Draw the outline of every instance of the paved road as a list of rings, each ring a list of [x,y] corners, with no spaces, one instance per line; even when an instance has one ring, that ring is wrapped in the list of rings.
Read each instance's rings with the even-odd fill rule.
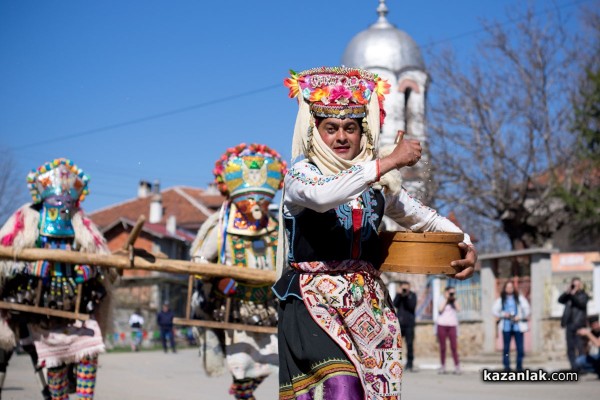
[[[185,399],[228,400],[233,399],[227,392],[230,381],[230,377],[207,378],[201,369],[197,352],[192,349],[182,349],[176,354],[151,351],[136,353],[114,353],[101,355],[95,400],[181,400]],[[483,383],[480,373],[475,366],[464,365],[465,372],[461,376],[449,375],[437,375],[435,370],[426,369],[413,373],[406,372],[403,381],[403,400],[435,400],[472,399],[501,400],[539,400],[590,399],[597,398],[600,391],[600,380],[588,374],[575,383]],[[32,400],[41,399],[28,356],[21,355],[12,357],[9,367],[1,400]],[[277,376],[270,376],[258,389],[256,395],[258,400],[277,400]]]

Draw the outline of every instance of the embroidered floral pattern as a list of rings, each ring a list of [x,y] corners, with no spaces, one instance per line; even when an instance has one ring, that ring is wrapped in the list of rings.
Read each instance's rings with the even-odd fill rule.
[[[325,185],[330,182],[336,180],[345,175],[351,174],[363,170],[363,167],[359,165],[355,165],[348,169],[344,170],[339,173],[335,175],[321,176],[309,176],[301,170],[295,168],[291,168],[287,173],[288,176],[295,180],[296,180],[305,185],[314,186],[321,186]],[[315,165],[308,164],[311,170],[319,174],[320,173]]]
[[[301,275],[300,282],[304,303],[312,317],[321,327],[346,353],[359,373],[365,393],[365,400],[399,399],[401,386],[402,368],[402,339],[400,334],[398,321],[391,307],[386,301],[387,295],[383,282],[369,273],[374,269],[369,264],[351,260],[331,263],[315,262],[297,263],[291,266],[306,272]],[[352,296],[353,286],[364,294],[359,297]],[[348,272],[342,272],[341,266],[346,267]],[[329,281],[324,286],[323,281]],[[330,290],[335,285],[335,290]]]

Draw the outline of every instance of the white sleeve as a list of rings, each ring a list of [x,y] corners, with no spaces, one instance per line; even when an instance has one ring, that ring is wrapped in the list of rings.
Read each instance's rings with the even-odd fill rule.
[[[530,305],[528,301],[524,296],[520,295],[519,296],[519,303],[522,309],[522,318],[526,319],[529,318],[530,314]]]
[[[499,318],[501,317],[502,309],[501,299],[499,298],[495,300],[492,310],[492,314],[496,317]]]
[[[440,215],[434,210],[424,205],[420,202],[409,195],[403,187],[398,195],[386,195],[386,203],[385,214],[402,226],[414,232],[444,232],[463,233],[456,225],[446,218]],[[469,235],[464,233],[464,242],[469,245],[472,245]]]
[[[293,165],[284,178],[284,205],[291,214],[296,214],[304,208],[308,208],[321,213],[353,200],[366,190],[376,178],[377,173],[376,160],[356,165],[335,175],[322,175],[317,167],[305,161],[300,161]]]
[[[218,258],[218,230],[216,226],[212,226],[206,233],[206,236],[199,242],[191,258],[195,262],[201,262],[203,261],[212,262]]]

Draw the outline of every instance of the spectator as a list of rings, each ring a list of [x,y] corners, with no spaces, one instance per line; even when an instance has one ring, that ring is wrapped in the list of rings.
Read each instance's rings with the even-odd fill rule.
[[[143,329],[144,319],[141,313],[141,309],[136,309],[132,315],[130,316],[129,323],[132,332],[131,336],[132,340],[132,351],[139,351],[142,343],[143,335]]]
[[[586,354],[579,356],[576,360],[578,370],[585,372],[595,372],[600,379],[600,350],[599,350],[594,354],[591,353],[591,347],[593,346],[600,349],[600,324],[598,315],[589,318],[588,322],[589,324],[589,328],[581,328],[577,330],[577,334],[585,339],[587,343],[587,350]]]
[[[526,298],[516,290],[512,281],[507,281],[504,285],[500,296],[493,305],[493,314],[499,319],[500,329],[503,335],[503,363],[505,372],[510,370],[510,359],[509,357],[511,340],[514,336],[517,353],[516,366],[517,371],[522,370],[522,361],[524,356],[523,335],[528,329],[527,322],[530,312],[530,306]]]
[[[167,338],[169,338],[171,348],[174,354],[176,352],[174,335],[173,324],[174,314],[169,308],[169,303],[164,303],[162,307],[162,311],[157,314],[157,323],[160,329],[160,335],[163,348],[165,353],[169,352],[168,351],[167,342]]]
[[[577,334],[578,329],[586,327],[587,308],[587,304],[589,297],[584,289],[581,280],[577,277],[573,277],[571,284],[558,298],[558,302],[565,305],[564,311],[561,320],[561,327],[565,328],[567,350],[567,354],[570,364],[572,370],[577,371],[578,367],[576,362],[577,356],[585,355],[585,351],[583,337]]]
[[[461,374],[458,354],[457,343],[458,313],[460,309],[456,296],[455,287],[449,286],[445,288],[444,297],[440,302],[439,313],[437,320],[437,333],[440,349],[440,354],[441,366],[438,373],[442,374],[446,373],[445,361],[446,357],[446,337],[449,341],[455,366],[454,374]]]
[[[406,342],[407,352],[407,362],[405,367],[405,371],[414,371],[414,367],[413,363],[414,359],[413,345],[415,332],[415,310],[417,302],[417,298],[415,293],[411,289],[410,283],[406,281],[400,281],[398,290],[393,303],[400,325],[402,335]]]

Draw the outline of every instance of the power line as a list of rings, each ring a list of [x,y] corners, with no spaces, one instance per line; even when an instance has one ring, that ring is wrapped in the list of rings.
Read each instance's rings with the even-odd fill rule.
[[[465,32],[448,38],[430,42],[420,47],[423,49],[431,48],[442,43],[453,41],[459,39],[470,36],[478,34],[486,31],[485,27]],[[544,9],[532,15],[537,17],[541,15],[550,13],[554,11],[559,10],[595,0],[577,0],[558,6]],[[498,24],[500,26],[507,26],[526,19],[526,15],[512,19],[508,20]]]
[[[53,138],[41,141],[34,142],[11,148],[15,151],[21,150],[42,145],[90,135],[140,123],[182,113],[239,98],[248,96],[282,87],[279,83],[249,91],[224,97],[217,99],[152,115],[131,120],[82,131]],[[486,28],[479,28],[441,40],[430,42],[420,47],[423,49],[433,47],[439,44],[484,32]],[[559,10],[595,0],[576,0],[556,7],[548,8],[533,14],[536,16],[549,13],[555,10]],[[523,17],[512,19],[499,24],[501,26],[509,25],[525,19],[525,15]]]
[[[279,83],[241,93],[224,97],[217,99],[201,103],[143,117],[88,130],[56,137],[41,141],[37,141],[12,148],[17,151],[46,144],[52,143],[80,137],[102,132],[140,123],[182,113],[220,103],[225,102],[239,98],[248,96],[282,87]]]

